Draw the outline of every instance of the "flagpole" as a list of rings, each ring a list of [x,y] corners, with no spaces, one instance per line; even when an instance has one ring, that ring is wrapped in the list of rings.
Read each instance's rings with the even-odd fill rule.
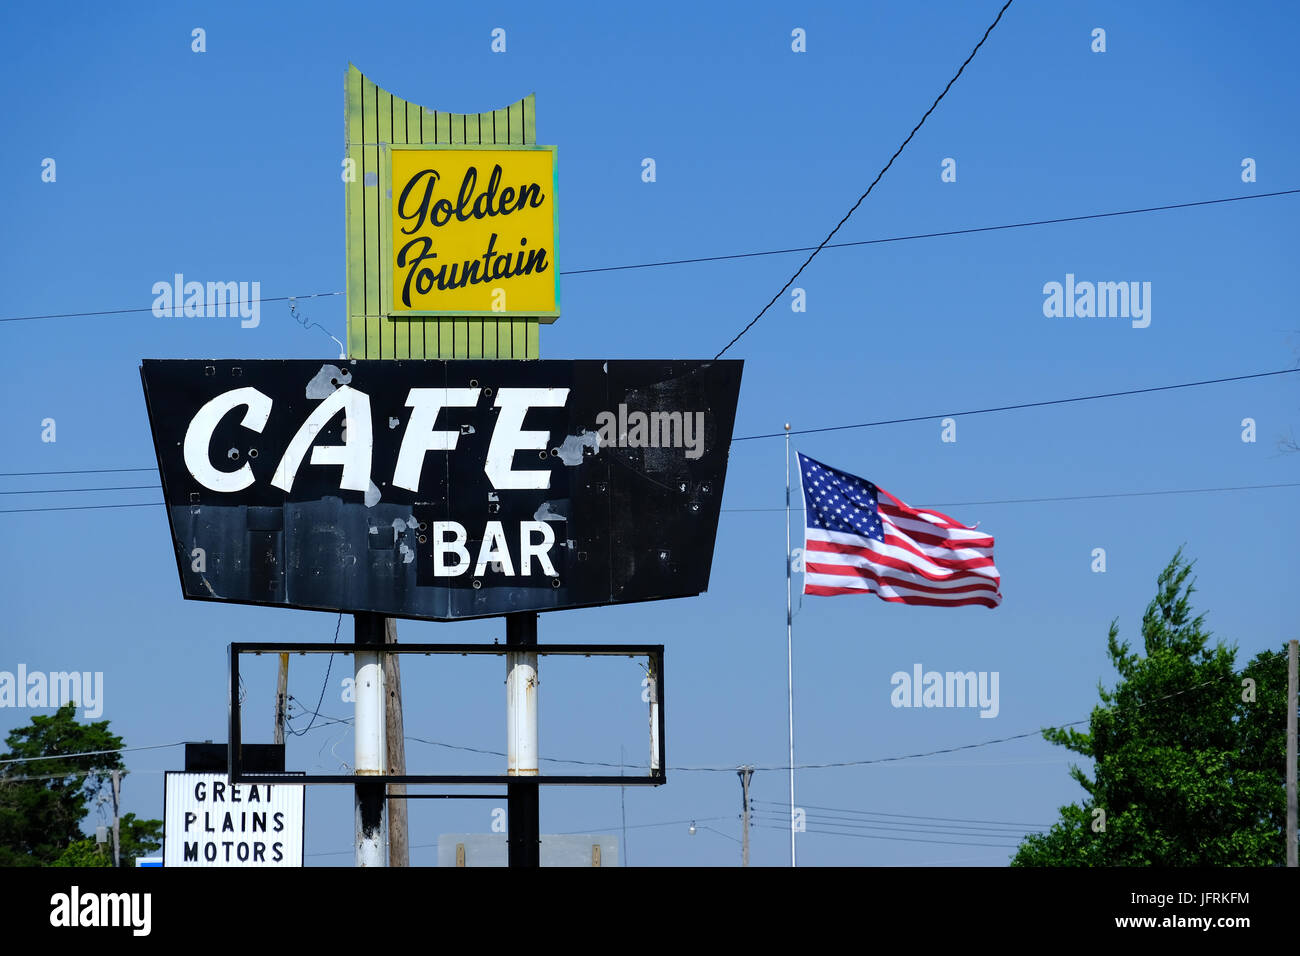
[[[791,556],[790,543],[790,423],[785,423],[786,481],[786,561],[787,583],[787,661],[788,683],[790,812],[790,862],[792,867],[796,867],[795,830],[795,772],[794,749],[793,712],[792,641]]]

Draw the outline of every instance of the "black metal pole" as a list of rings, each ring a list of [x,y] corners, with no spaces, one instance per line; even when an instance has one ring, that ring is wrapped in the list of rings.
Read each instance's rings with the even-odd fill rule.
[[[537,779],[515,778],[507,782],[508,817],[507,822],[508,866],[538,868],[540,863],[539,785]],[[535,647],[537,643],[537,613],[519,613],[506,615],[506,646],[521,649]]]

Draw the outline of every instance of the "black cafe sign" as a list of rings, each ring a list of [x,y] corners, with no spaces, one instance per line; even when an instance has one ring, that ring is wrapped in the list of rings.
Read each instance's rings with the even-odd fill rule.
[[[740,361],[271,361],[144,360],[141,372],[183,592],[189,598],[445,620],[696,595],[707,589],[741,374]]]

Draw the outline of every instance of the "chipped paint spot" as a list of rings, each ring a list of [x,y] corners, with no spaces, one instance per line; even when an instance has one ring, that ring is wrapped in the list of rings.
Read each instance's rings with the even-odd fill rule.
[[[381,500],[381,492],[373,481],[369,481],[369,486],[365,494],[365,505],[368,509],[373,507]]]
[[[583,449],[588,446],[598,452],[600,448],[599,434],[591,430],[578,435],[567,436],[558,449],[558,456],[565,465],[573,466],[580,465],[584,456]]]
[[[567,520],[566,516],[555,511],[551,508],[552,502],[546,501],[536,511],[534,515],[534,520],[541,521],[548,521]]]
[[[332,364],[325,364],[307,384],[304,396],[309,399],[326,399],[341,385],[347,384],[351,376],[351,372],[343,370]]]
[[[400,422],[399,418],[393,417],[388,418],[388,427],[391,429],[395,429],[399,426]]]
[[[402,556],[403,562],[405,564],[409,564],[413,562],[415,558],[415,552],[404,542],[399,545],[399,552]]]
[[[408,528],[413,529],[418,528],[418,522],[416,518],[412,515],[406,519],[406,524]]]

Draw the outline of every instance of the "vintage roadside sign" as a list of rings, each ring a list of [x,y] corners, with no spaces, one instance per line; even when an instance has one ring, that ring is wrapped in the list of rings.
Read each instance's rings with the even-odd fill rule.
[[[524,315],[552,319],[559,315],[559,273],[556,262],[555,147],[519,145],[494,147],[450,146],[389,147],[389,193],[392,199],[390,260],[386,262],[392,318],[441,315],[510,317]]]
[[[500,109],[476,113],[457,113],[429,108],[394,95],[349,64],[344,81],[345,141],[347,352],[350,357],[373,359],[539,359],[541,325],[555,321],[560,309],[556,252],[555,148],[537,143],[535,96],[529,95]]]
[[[141,371],[183,592],[186,598],[446,620],[690,596],[707,590],[743,362],[737,361],[398,361],[144,360]]]
[[[304,787],[300,784],[232,784],[224,773],[166,772],[165,787],[163,867],[299,867],[303,865]]]

